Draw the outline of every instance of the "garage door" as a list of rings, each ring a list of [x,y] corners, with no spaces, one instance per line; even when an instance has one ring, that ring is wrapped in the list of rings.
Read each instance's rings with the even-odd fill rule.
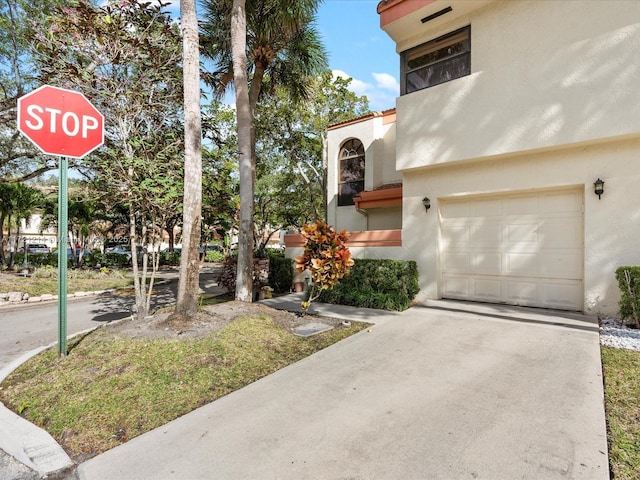
[[[581,189],[557,191],[540,191],[533,193],[445,200],[439,202],[441,229],[441,297],[448,298],[572,310],[583,310],[583,203]]]

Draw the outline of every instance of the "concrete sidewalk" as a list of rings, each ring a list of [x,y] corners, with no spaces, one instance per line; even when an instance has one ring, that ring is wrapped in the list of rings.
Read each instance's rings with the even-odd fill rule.
[[[88,480],[115,479],[316,479],[489,479],[558,479],[603,480],[609,478],[597,321],[593,318],[558,312],[452,302],[432,302],[399,314],[376,313],[375,326],[142,436],[79,465],[77,477]],[[361,310],[337,307],[336,312],[348,318],[367,319]]]

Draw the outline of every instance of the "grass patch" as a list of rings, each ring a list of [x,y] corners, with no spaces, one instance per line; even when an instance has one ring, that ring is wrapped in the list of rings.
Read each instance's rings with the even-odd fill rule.
[[[72,293],[80,291],[92,291],[131,286],[133,281],[126,271],[114,270],[69,270],[67,280],[67,292]],[[57,269],[44,268],[38,270],[33,276],[27,277],[9,274],[0,274],[0,292],[9,292],[17,291],[27,293],[31,296],[40,296],[44,294],[58,294],[58,288]]]
[[[640,351],[617,349],[601,346],[604,377],[605,402],[608,436],[610,469],[615,480],[636,480],[640,471]]]
[[[102,328],[77,343],[70,342],[71,353],[66,359],[59,359],[55,351],[47,351],[33,358],[10,375],[3,384],[0,396],[6,406],[49,432],[76,461],[95,455],[159,426],[278,370],[365,328],[367,324],[353,322],[350,327],[337,329],[309,338],[297,337],[275,324],[268,315],[255,315],[238,318],[220,330],[196,339],[134,339],[114,335]]]

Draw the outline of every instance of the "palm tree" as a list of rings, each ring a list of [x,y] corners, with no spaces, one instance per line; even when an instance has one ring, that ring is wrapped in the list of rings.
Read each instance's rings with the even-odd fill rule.
[[[240,179],[240,212],[238,264],[236,287],[236,299],[243,301],[252,301],[253,209],[255,162],[255,142],[254,112],[260,96],[265,91],[272,91],[278,86],[286,89],[294,100],[305,98],[310,80],[327,66],[326,54],[313,23],[320,0],[204,0],[202,4],[205,12],[202,27],[203,54],[214,62],[218,70],[204,75],[205,79],[219,96],[223,95],[233,79],[236,90]],[[243,50],[245,61],[238,49]]]
[[[245,0],[234,0],[231,22],[231,30],[234,83],[236,92],[236,100],[239,160],[240,186],[240,209],[239,248],[237,266],[236,289],[236,298],[241,301],[252,302],[253,246],[252,224],[253,210],[254,176],[254,149],[252,143],[252,110],[250,106],[250,99],[247,72],[244,67],[247,63],[246,49],[247,29],[246,23]]]
[[[198,27],[195,0],[181,0],[180,5],[183,36],[183,68],[185,127],[184,192],[183,203],[183,247],[181,252],[180,273],[176,307],[171,319],[176,321],[195,316],[198,305],[199,279],[199,253],[202,198],[202,171],[200,93],[200,68]]]
[[[75,266],[81,266],[84,260],[84,255],[89,237],[93,235],[98,236],[102,234],[100,229],[102,212],[99,204],[89,198],[86,192],[73,192],[68,198],[68,230],[67,235],[68,245],[58,245],[58,250],[62,253],[68,248],[71,254],[71,260]],[[43,201],[41,228],[45,229],[53,227],[58,231],[58,195],[48,198]]]
[[[0,183],[0,265],[5,266],[4,248],[6,244],[4,233],[5,220],[10,216],[12,209],[12,202],[13,200],[11,196],[12,188],[11,184],[5,183]]]
[[[22,219],[27,223],[29,223],[31,216],[38,207],[42,205],[43,196],[40,191],[21,183],[12,183],[9,188],[9,205],[11,206],[7,216],[9,226],[8,230],[10,235],[11,221],[12,217],[16,226],[16,232],[14,242],[14,247],[10,256],[9,263],[9,267],[13,267],[14,256],[13,252],[17,252],[19,248],[20,227]]]

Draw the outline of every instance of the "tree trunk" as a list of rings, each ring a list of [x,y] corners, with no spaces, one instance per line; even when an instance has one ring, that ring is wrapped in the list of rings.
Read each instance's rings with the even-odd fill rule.
[[[17,235],[14,239],[13,244],[11,237],[11,215],[8,215],[7,220],[7,229],[8,233],[10,250],[8,264],[9,269],[13,268],[16,252],[17,254]]]
[[[198,27],[195,0],[181,0],[180,4],[183,35],[183,68],[185,127],[185,153],[182,244],[180,268],[180,279],[178,288],[176,308],[172,317],[176,320],[180,317],[193,317],[197,313],[199,285],[199,250],[201,225],[202,187],[201,125],[200,102],[200,72]]]
[[[0,214],[0,266],[5,266],[5,254],[4,256],[5,245],[4,228],[5,216],[4,214]]]
[[[231,21],[231,42],[233,62],[234,83],[236,95],[236,103],[238,131],[240,193],[238,260],[236,287],[236,299],[245,302],[252,302],[252,295],[253,217],[253,201],[254,189],[252,143],[252,121],[247,74],[246,37],[247,33],[246,26],[245,0],[234,0]]]
[[[174,251],[175,238],[174,229],[177,223],[177,220],[171,219],[166,222],[166,230],[168,234],[168,248],[170,252]]]
[[[322,146],[322,182],[321,189],[323,196],[323,214],[324,216],[323,221],[328,221],[328,209],[327,186],[328,162],[328,143],[326,131],[321,134]]]
[[[139,276],[139,272],[137,258],[136,225],[135,209],[132,203],[129,204],[129,231],[130,237],[131,259],[134,283],[135,303],[134,309],[137,320],[142,320],[148,313],[145,309],[145,300],[141,284],[141,280]],[[130,169],[130,175],[132,175],[131,168]],[[61,250],[59,254],[63,254]]]

